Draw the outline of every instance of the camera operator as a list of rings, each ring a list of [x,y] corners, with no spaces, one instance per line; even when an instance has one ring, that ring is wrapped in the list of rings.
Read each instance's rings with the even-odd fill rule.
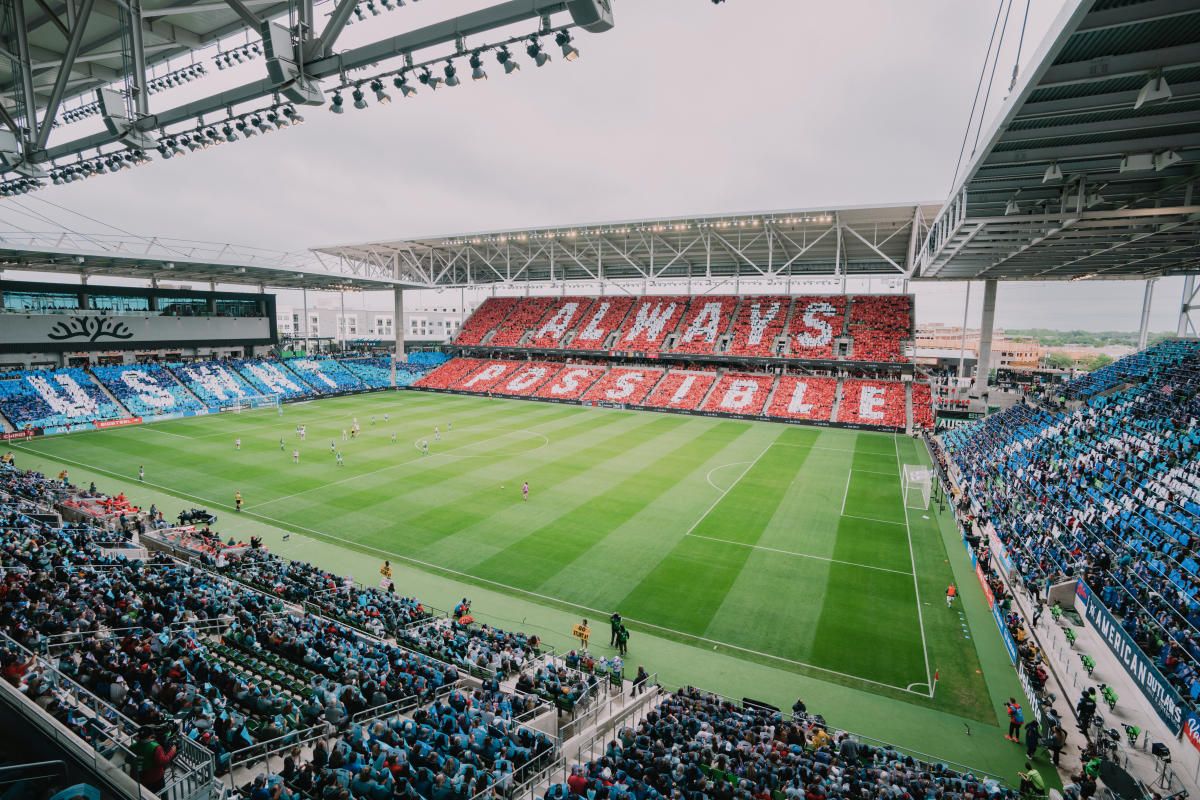
[[[142,784],[156,793],[160,792],[165,787],[165,772],[177,754],[175,733],[169,724],[153,726],[144,726],[139,730],[138,739],[133,749],[138,758],[139,780]]]

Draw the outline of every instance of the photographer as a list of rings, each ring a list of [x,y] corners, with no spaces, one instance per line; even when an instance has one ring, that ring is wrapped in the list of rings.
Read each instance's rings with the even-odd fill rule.
[[[142,784],[156,793],[161,791],[165,785],[165,772],[177,753],[173,733],[167,725],[162,726],[143,726],[139,732],[133,751],[138,756],[139,780]],[[160,743],[160,737],[165,743]]]

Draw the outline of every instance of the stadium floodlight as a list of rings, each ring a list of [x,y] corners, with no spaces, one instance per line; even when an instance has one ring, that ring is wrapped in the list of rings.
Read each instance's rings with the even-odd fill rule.
[[[470,55],[469,63],[472,69],[472,78],[474,81],[487,80],[488,77],[482,66],[482,61],[480,57],[479,51],[475,51]]]
[[[236,129],[247,139],[257,134],[257,131],[251,126],[247,122],[245,118],[239,118],[235,124]]]
[[[542,67],[551,60],[550,55],[544,52],[537,37],[533,36],[530,40],[530,44],[526,48],[527,55],[532,59],[537,67]]]
[[[393,85],[401,92],[401,96],[405,98],[410,97],[416,94],[417,90],[409,84],[405,76],[402,74],[393,77]]]
[[[564,29],[559,31],[556,36],[556,42],[561,48],[564,59],[568,61],[574,61],[578,59],[580,54],[578,50],[572,43],[570,32]]]
[[[1152,76],[1143,86],[1139,92],[1134,105],[1134,110],[1139,109],[1144,105],[1154,105],[1164,103],[1171,99],[1173,93],[1160,70],[1156,75]]]
[[[344,113],[344,100],[340,93],[341,92],[335,92],[330,105],[330,111],[336,114],[340,114]]]
[[[428,67],[425,67],[419,77],[419,80],[422,84],[435,91],[439,89],[443,83],[442,79],[432,75],[432,74]]]
[[[370,86],[371,89],[374,93],[378,102],[385,105],[390,103],[391,98],[384,90],[384,85],[382,81],[377,78],[371,81]]]
[[[298,113],[294,106],[289,104],[283,108],[282,112],[284,117],[294,126],[305,123],[304,117]]]
[[[1046,183],[1057,180],[1063,180],[1063,173],[1057,162],[1052,162],[1046,169],[1043,176],[1042,183]]]
[[[225,141],[230,142],[237,141],[237,135],[233,127],[226,121],[222,129],[222,133],[224,134]]]
[[[506,74],[510,74],[520,69],[520,64],[514,60],[507,46],[501,46],[498,51],[496,56],[497,60],[503,67]]]
[[[255,114],[250,118],[250,123],[254,128],[263,133],[270,132],[271,129],[267,126],[259,115]]]
[[[267,125],[274,126],[274,129],[278,130],[287,126],[287,120],[280,117],[273,108],[266,113],[266,121]]]
[[[1154,156],[1150,153],[1139,153],[1124,155],[1120,163],[1119,170],[1120,173],[1143,171],[1148,171],[1154,168]]]
[[[460,85],[460,82],[457,76],[455,68],[452,61],[448,60],[443,70],[445,77],[445,85],[449,87],[456,87]]]
[[[1174,150],[1169,149],[1154,154],[1153,159],[1153,164],[1155,171],[1160,171],[1181,162],[1184,159]]]
[[[362,110],[367,108],[367,104],[364,93],[362,92],[360,87],[356,86],[352,93],[353,104],[356,109]]]

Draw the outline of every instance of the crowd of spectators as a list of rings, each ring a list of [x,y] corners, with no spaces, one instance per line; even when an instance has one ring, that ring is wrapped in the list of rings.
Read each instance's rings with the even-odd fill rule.
[[[547,800],[581,797],[621,800],[688,797],[706,800],[747,800],[782,796],[790,800],[864,800],[900,798],[943,798],[947,800],[987,797],[1011,800],[1019,795],[992,780],[954,771],[943,765],[926,763],[896,751],[866,744],[843,732],[832,731],[819,716],[800,714],[789,720],[776,710],[743,706],[690,687],[668,696],[634,728],[623,728],[606,746],[603,754],[588,763],[574,766],[565,784],[553,784],[544,795]]]
[[[150,363],[114,366],[93,366],[91,372],[117,399],[132,414],[144,417],[200,410],[202,406],[192,394],[185,388],[161,365]]]
[[[1116,363],[1106,376],[1073,385],[1067,396],[1089,396],[1065,409],[1049,409],[1024,402],[970,426],[948,432],[942,439],[952,462],[959,468],[968,500],[1008,547],[1026,580],[1037,583],[1082,577],[1176,689],[1194,703],[1200,696],[1200,582],[1196,550],[1200,513],[1200,343],[1175,341],[1133,355],[1133,366]]]
[[[72,367],[55,370],[18,370],[0,375],[0,412],[17,429],[29,427],[40,428],[77,425],[124,416],[122,411],[82,369]]]

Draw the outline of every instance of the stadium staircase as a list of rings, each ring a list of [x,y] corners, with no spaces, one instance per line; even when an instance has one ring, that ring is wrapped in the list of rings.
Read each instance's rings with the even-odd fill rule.
[[[837,420],[839,416],[840,407],[843,397],[843,380],[839,377],[837,381],[830,419],[832,421]]]
[[[722,378],[728,370],[722,368],[717,370],[715,378],[709,387],[696,405],[696,408],[704,408],[710,397],[717,388],[720,383]]]
[[[0,414],[0,432],[7,433],[13,432],[15,428],[1,412]]]
[[[763,407],[765,409],[770,409],[774,400],[776,394],[779,390],[781,384],[779,380],[776,380],[768,394],[766,401]]]
[[[905,429],[906,433],[911,434],[913,430],[913,425],[914,421],[913,414],[912,381],[905,383],[905,414],[906,424]]]

